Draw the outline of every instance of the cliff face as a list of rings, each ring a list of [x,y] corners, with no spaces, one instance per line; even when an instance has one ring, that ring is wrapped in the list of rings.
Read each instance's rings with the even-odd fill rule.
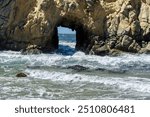
[[[72,30],[76,30],[76,34],[77,40],[76,49],[81,50],[87,53],[100,55],[113,54],[117,54],[122,51],[128,52],[141,53],[149,53],[150,51],[150,0],[1,0],[0,3],[0,48],[3,49],[19,50],[23,49],[29,51],[32,49],[39,49],[43,51],[52,51],[58,48],[58,36],[57,27],[60,26],[71,28]]]

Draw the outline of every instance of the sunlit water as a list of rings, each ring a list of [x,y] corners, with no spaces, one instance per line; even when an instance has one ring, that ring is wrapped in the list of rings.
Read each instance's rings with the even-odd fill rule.
[[[30,55],[21,55],[20,52],[4,51],[0,51],[0,99],[150,99],[150,55],[135,55],[127,54],[117,57],[111,57],[107,56],[103,57],[91,55],[86,55],[82,52],[77,52],[74,50],[75,44],[73,35],[60,35],[60,49],[55,53],[50,54]],[[24,78],[17,78],[16,74],[21,72],[28,74],[28,77]],[[62,38],[66,40],[61,40]]]

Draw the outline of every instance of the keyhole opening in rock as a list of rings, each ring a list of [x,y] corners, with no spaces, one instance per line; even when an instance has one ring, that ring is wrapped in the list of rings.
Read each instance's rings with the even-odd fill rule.
[[[59,53],[67,55],[71,55],[75,53],[76,49],[75,50],[76,42],[76,31],[74,30],[69,29],[71,28],[67,28],[65,27],[60,26],[57,28],[58,32],[58,39],[59,43],[58,50]]]

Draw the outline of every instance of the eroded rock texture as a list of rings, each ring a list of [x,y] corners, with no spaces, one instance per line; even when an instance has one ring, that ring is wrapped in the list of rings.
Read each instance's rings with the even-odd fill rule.
[[[76,49],[81,50],[87,53],[100,55],[113,54],[117,54],[123,51],[128,52],[141,53],[146,52],[146,53],[150,52],[150,47],[149,49],[150,41],[150,0],[0,0],[0,49],[20,50],[22,49],[30,51],[26,49],[33,47],[40,50],[45,52],[49,52],[54,50],[58,48],[58,36],[57,27],[60,26],[71,28],[72,30],[76,30],[76,34],[77,40]]]

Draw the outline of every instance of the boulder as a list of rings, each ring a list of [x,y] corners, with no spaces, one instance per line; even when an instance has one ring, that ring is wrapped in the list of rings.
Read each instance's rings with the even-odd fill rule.
[[[76,65],[67,67],[68,69],[72,69],[76,71],[83,71],[88,70],[88,68],[80,65]]]
[[[34,54],[38,54],[42,53],[42,52],[38,46],[36,45],[30,45],[25,49],[20,52],[25,55]]]
[[[93,51],[93,54],[98,55],[99,55],[103,56],[108,54],[109,52],[109,50],[106,45],[105,45],[101,47],[97,45],[95,47],[94,45],[91,51]]]
[[[115,49],[111,49],[109,53],[109,55],[115,57],[116,56],[120,56],[123,52],[119,50]]]
[[[149,42],[146,47],[141,49],[139,53],[141,53],[150,54],[150,42]]]
[[[27,77],[27,74],[21,72],[17,74],[16,73],[16,77]]]

